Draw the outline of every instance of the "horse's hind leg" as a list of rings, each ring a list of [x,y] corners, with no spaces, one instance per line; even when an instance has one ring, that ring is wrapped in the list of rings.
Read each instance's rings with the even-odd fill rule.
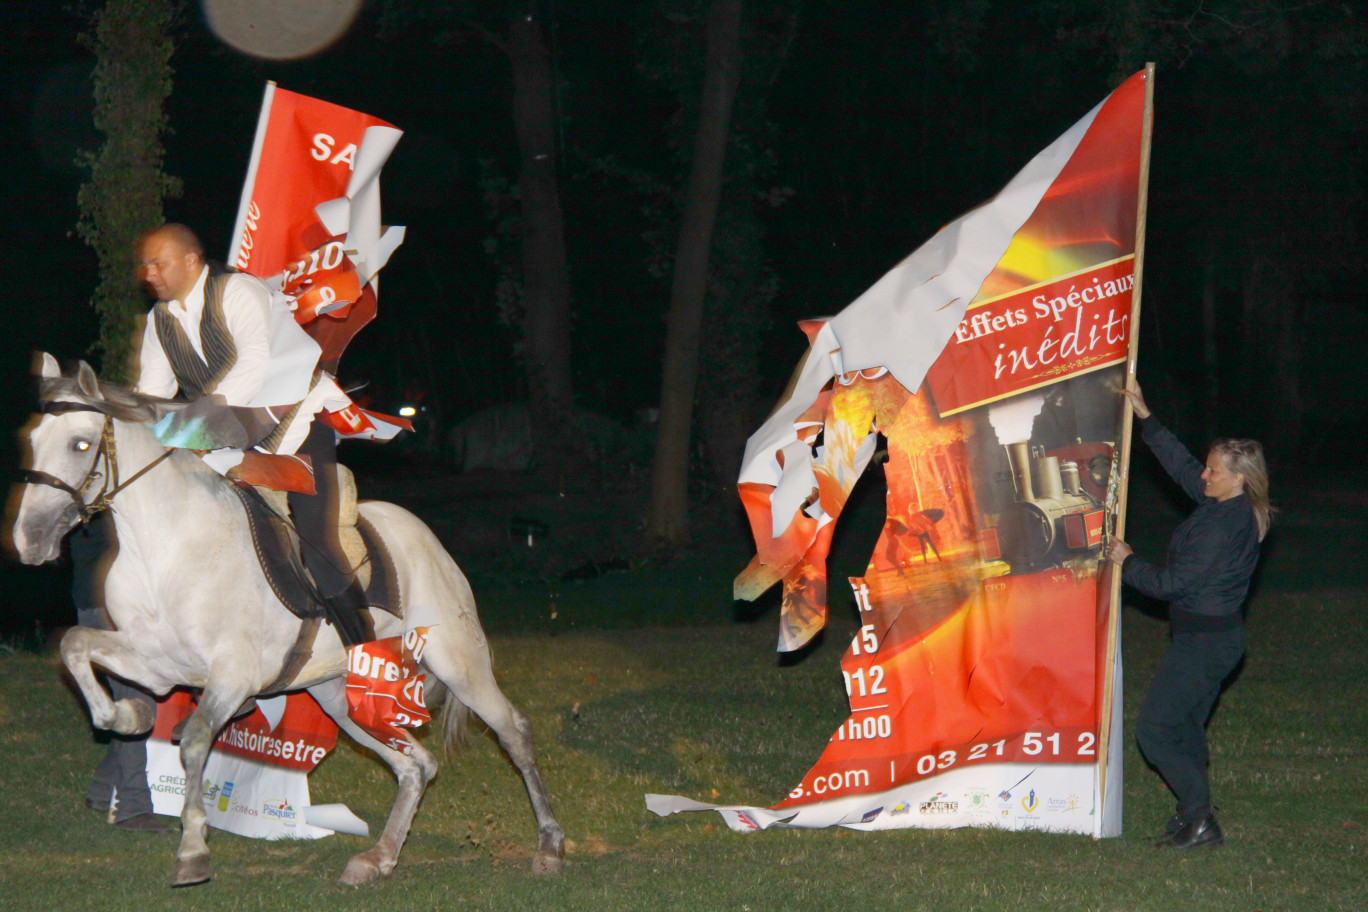
[[[482,719],[497,735],[500,745],[522,775],[534,813],[538,829],[538,844],[532,867],[535,873],[553,874],[561,872],[564,855],[564,833],[554,815],[537,767],[531,723],[504,695],[497,685],[483,637],[470,641],[479,643],[478,655],[470,647],[465,655],[453,654],[453,644],[441,638],[449,632],[440,627],[433,627],[423,659],[424,666],[438,677],[450,692],[447,699],[457,699]]]
[[[382,834],[375,846],[351,859],[340,879],[341,884],[356,886],[388,877],[394,868],[422,796],[437,770],[436,760],[425,748],[413,742],[411,755],[391,749],[361,728],[348,717],[344,678],[336,678],[308,689],[322,708],[360,745],[376,753],[394,772],[398,783],[395,801]]]
[[[564,856],[564,832],[555,817],[537,767],[530,721],[504,697],[501,691],[496,690],[497,702],[502,702],[502,710],[498,705],[484,709],[471,707],[497,735],[501,746],[521,773],[533,808],[538,828],[538,848],[533,860],[533,872],[541,874],[559,874],[562,868]]]

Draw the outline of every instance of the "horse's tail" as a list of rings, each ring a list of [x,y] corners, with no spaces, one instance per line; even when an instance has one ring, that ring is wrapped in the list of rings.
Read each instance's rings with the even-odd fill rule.
[[[426,700],[440,735],[443,755],[449,757],[457,753],[470,742],[473,712],[433,675],[429,674],[427,678],[430,683],[426,690]]]

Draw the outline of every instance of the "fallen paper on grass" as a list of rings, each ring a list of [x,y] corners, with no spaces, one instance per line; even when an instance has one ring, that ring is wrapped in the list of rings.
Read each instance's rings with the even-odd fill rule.
[[[334,804],[311,805],[303,808],[305,821],[308,825],[337,832],[366,837],[370,836],[368,824],[353,813],[345,804],[333,803]]]
[[[678,796],[655,794],[645,794],[646,808],[661,817],[682,812],[716,810],[732,830],[740,832],[750,832],[765,829],[775,824],[784,823],[798,813],[797,809],[787,809],[779,811],[742,806],[719,806]]]

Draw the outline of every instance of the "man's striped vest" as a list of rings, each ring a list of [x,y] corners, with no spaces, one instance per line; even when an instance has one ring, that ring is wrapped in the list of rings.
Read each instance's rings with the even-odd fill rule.
[[[193,347],[181,322],[170,313],[167,302],[159,301],[153,309],[157,336],[171,366],[179,387],[180,397],[193,401],[211,393],[236,362],[237,351],[224,315],[222,300],[224,289],[231,273],[208,275],[204,288],[204,304],[200,325],[200,341],[203,357]]]

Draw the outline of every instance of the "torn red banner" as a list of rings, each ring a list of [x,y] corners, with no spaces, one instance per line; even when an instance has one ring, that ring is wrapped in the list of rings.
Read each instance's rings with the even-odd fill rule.
[[[948,225],[833,318],[802,325],[810,344],[784,400],[749,441],[738,487],[756,542],[756,557],[736,579],[737,598],[750,598],[783,580],[778,649],[791,652],[808,644],[827,622],[827,558],[834,528],[860,475],[878,463],[887,487],[885,523],[863,575],[851,580],[861,626],[840,663],[851,712],[786,800],[769,809],[731,807],[728,825],[901,827],[982,825],[1119,835],[1121,753],[1106,748],[1119,731],[1119,641],[1111,636],[1117,614],[1103,552],[1119,480],[1124,374],[1132,328],[1150,73],[1130,78],[1032,161],[993,199]],[[656,812],[699,807],[656,797]]]
[[[268,718],[259,706],[246,715],[229,722],[214,741],[213,749],[271,765],[307,772],[313,769],[336,744],[337,726],[322,710],[310,695],[301,692],[286,695],[283,712],[274,719]],[[151,737],[170,742],[176,726],[193,712],[197,704],[197,696],[188,690],[177,689],[158,702],[157,715]]]
[[[410,739],[401,729],[419,727],[432,719],[424,702],[424,675],[418,670],[429,627],[419,627],[408,631],[404,635],[360,644],[349,650],[346,689],[350,718],[392,749],[404,751],[409,747]]]
[[[356,333],[376,317],[377,309],[376,276],[403,239],[404,228],[381,226],[380,217],[379,173],[403,132],[381,119],[314,98],[283,90],[268,82],[228,258],[230,267],[260,277],[292,302],[294,318],[322,349],[317,366],[336,377],[338,361]],[[380,416],[374,421],[330,422],[342,435],[385,440],[410,427],[405,422]],[[335,411],[349,405],[344,395],[341,403],[327,406]]]

